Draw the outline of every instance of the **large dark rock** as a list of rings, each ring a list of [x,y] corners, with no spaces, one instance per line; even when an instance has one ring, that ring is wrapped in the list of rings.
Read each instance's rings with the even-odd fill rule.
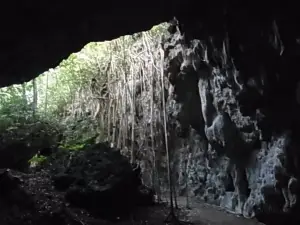
[[[47,173],[43,172],[32,174],[25,174],[20,172],[7,169],[2,169],[0,172],[0,225],[53,225],[51,224],[63,225],[67,224],[76,225],[79,223],[71,210],[67,208],[63,198],[60,193],[55,191],[52,187],[51,182]],[[85,218],[86,213],[81,213]]]
[[[8,168],[17,170],[21,171],[25,171],[27,170],[29,166],[29,162],[28,162],[38,151],[38,149],[36,148],[29,147],[26,142],[19,141],[15,141],[15,142],[4,144],[2,142],[2,146],[0,146],[0,169],[3,168]]]
[[[100,144],[89,146],[86,149],[70,153],[66,152],[66,156],[63,160],[68,160],[65,167],[55,171],[55,163],[53,167],[54,174],[52,177],[54,186],[58,189],[66,192],[65,198],[71,205],[87,209],[92,213],[103,218],[112,219],[116,219],[117,217],[128,216],[135,206],[140,205],[146,205],[153,204],[153,200],[154,192],[142,185],[140,175],[141,172],[139,166],[133,166],[129,163],[128,159],[121,155],[120,152],[110,148],[106,145],[101,143]],[[58,162],[60,159],[56,159]]]
[[[22,188],[21,183],[22,183],[19,177],[14,176],[9,169],[4,169],[0,170],[0,214],[1,212],[1,208],[4,207],[11,207],[15,205],[16,205],[21,208],[30,208],[34,207],[34,200],[31,195]]]

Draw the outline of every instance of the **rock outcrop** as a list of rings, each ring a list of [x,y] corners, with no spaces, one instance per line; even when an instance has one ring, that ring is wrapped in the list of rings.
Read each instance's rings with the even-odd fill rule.
[[[135,141],[139,143],[144,154],[156,157],[165,162],[165,149],[163,97],[166,101],[168,146],[172,155],[174,177],[179,185],[179,193],[201,198],[211,204],[218,205],[231,212],[249,218],[256,217],[269,224],[291,222],[298,223],[297,211],[299,207],[299,155],[298,127],[300,123],[298,113],[300,109],[298,101],[299,97],[297,68],[296,63],[299,59],[298,45],[295,39],[297,35],[285,29],[289,20],[284,21],[273,16],[261,16],[262,21],[255,20],[249,21],[250,12],[241,10],[246,15],[232,13],[218,12],[217,19],[221,24],[215,24],[210,21],[189,24],[187,20],[179,20],[178,26],[173,25],[169,30],[171,34],[163,42],[164,68],[165,81],[161,82],[161,74],[154,73],[149,76],[155,76],[153,88],[145,89],[135,97],[143,99],[139,102],[145,110],[134,122],[142,127]],[[147,174],[144,179],[153,180],[155,176],[160,177],[153,171],[149,172],[149,167],[165,167],[156,169],[161,173],[159,182],[164,185],[168,182],[164,173],[167,166],[151,162],[147,158],[142,170]],[[156,133],[151,134],[151,125],[154,124]],[[240,18],[240,24],[247,24],[246,28],[235,23]],[[150,98],[153,94],[153,105],[149,107]],[[128,111],[128,121],[132,122],[130,111]],[[144,145],[146,136],[149,135],[149,142]],[[150,143],[152,134],[155,143]],[[219,27],[223,24],[227,29]],[[269,222],[276,217],[275,222]]]
[[[34,172],[24,173],[8,169],[0,169],[0,223],[4,225],[11,224],[43,224],[41,225],[59,224],[63,225],[68,224],[76,225],[81,223],[88,224],[110,224],[114,221],[119,221],[128,219],[130,215],[134,214],[138,206],[148,206],[154,204],[154,192],[149,188],[141,184],[140,173],[140,168],[131,165],[128,160],[117,151],[110,148],[104,144],[99,144],[88,147],[84,150],[78,150],[74,152],[63,149],[61,149],[44,163],[42,167]]]
[[[282,216],[277,218],[278,224],[282,224],[287,214],[292,222],[300,221],[294,217],[296,212],[299,208],[299,148],[298,133],[299,120],[296,112],[300,112],[297,100],[297,84],[299,80],[294,62],[299,58],[295,51],[283,45],[276,19],[264,25],[270,30],[260,35],[254,32],[253,27],[248,28],[253,32],[247,40],[245,34],[240,34],[236,39],[228,33],[207,37],[199,35],[197,39],[191,39],[195,34],[188,33],[184,34],[177,29],[164,46],[165,50],[165,74],[170,82],[173,91],[168,100],[170,116],[179,122],[177,126],[185,128],[186,132],[181,141],[188,144],[182,149],[182,145],[178,144],[173,151],[178,152],[180,162],[177,169],[179,174],[187,173],[183,169],[188,162],[189,174],[179,176],[178,181],[184,190],[187,175],[191,194],[211,203],[248,218],[257,217],[266,222],[277,214]],[[187,155],[192,155],[191,159],[187,160]],[[178,134],[174,141],[178,143]]]
[[[152,190],[141,184],[141,171],[139,166],[132,166],[127,159],[121,155],[119,151],[110,148],[102,142],[85,148],[84,150],[79,150],[74,152],[70,152],[66,150],[61,150],[57,153],[53,155],[53,159],[48,162],[52,175],[53,184],[56,189],[65,192],[65,199],[73,206],[84,208],[94,215],[107,219],[114,219],[128,216],[137,205],[148,205],[154,203],[154,194]]]
[[[40,122],[35,123],[21,124],[17,123],[13,126],[11,126],[5,130],[0,132],[0,169],[4,169],[8,168],[20,171],[28,171],[30,165],[30,161],[36,154],[45,156],[49,155],[56,150],[59,141],[58,132],[54,127],[49,124]]]

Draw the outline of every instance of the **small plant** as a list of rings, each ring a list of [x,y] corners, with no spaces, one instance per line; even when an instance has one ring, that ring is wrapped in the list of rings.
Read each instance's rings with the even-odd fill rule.
[[[71,150],[76,151],[84,149],[85,145],[86,144],[71,144],[73,145],[69,144],[64,144],[66,145],[60,145],[59,148]]]
[[[40,165],[44,163],[47,159],[47,157],[40,155],[36,155],[32,157],[28,162],[29,162],[31,167],[35,167]]]

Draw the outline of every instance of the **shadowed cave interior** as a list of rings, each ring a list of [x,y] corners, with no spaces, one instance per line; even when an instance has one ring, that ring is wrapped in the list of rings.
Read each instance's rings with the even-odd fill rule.
[[[0,224],[102,224],[119,223],[128,224],[133,222],[156,224],[163,223],[169,209],[166,203],[170,189],[177,198],[175,202],[181,209],[175,210],[179,218],[197,224],[207,224],[214,221],[202,207],[206,204],[236,216],[229,224],[249,223],[254,224],[258,221],[269,225],[299,224],[299,156],[299,107],[300,101],[298,65],[300,58],[300,33],[298,12],[295,4],[287,5],[276,3],[262,5],[256,1],[243,5],[237,1],[153,1],[149,4],[115,1],[98,6],[100,2],[48,1],[31,0],[21,3],[9,2],[0,7],[1,34],[0,39],[0,169]],[[195,216],[191,216],[196,203],[201,209]],[[172,175],[168,178],[168,165]],[[169,188],[170,178],[173,185]]]

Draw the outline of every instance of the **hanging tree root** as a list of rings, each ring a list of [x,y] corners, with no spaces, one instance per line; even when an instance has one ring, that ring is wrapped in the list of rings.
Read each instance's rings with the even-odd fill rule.
[[[174,212],[174,210],[170,210],[170,212],[167,217],[164,221],[164,223],[169,224],[176,225],[180,225],[182,224],[177,217]]]
[[[184,221],[180,221],[176,215],[175,214],[174,210],[170,210],[169,214],[168,215],[164,221],[165,224],[176,225],[191,225],[194,223]]]

